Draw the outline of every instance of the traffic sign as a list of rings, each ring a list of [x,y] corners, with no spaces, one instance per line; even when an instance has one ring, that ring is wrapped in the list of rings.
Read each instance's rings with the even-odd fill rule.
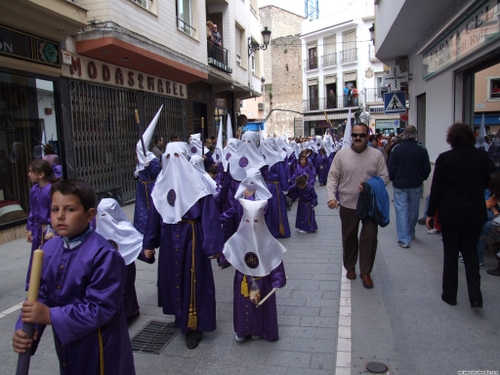
[[[406,113],[406,92],[391,92],[384,94],[384,113],[388,114]]]

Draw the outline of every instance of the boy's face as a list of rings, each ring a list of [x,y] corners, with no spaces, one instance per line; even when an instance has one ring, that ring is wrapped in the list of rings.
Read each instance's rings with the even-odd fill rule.
[[[60,236],[73,237],[82,234],[92,220],[95,214],[95,209],[91,208],[86,213],[81,203],[79,198],[73,194],[64,195],[59,192],[55,192],[52,196],[51,215],[51,224],[54,229]]]

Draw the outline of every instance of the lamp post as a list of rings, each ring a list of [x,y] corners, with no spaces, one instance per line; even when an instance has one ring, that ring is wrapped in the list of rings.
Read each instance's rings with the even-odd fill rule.
[[[372,44],[375,44],[375,27],[373,22],[372,25],[369,29],[370,35],[370,39],[372,42]]]
[[[254,51],[259,50],[266,50],[270,42],[270,38],[271,32],[267,27],[264,27],[264,29],[261,33],[263,38],[263,45],[261,45],[257,42],[253,41],[251,37],[248,38],[248,56],[250,56]]]

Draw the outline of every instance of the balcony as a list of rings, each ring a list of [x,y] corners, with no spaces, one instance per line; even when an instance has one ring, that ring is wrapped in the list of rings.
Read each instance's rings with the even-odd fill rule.
[[[228,66],[228,50],[218,45],[217,45],[210,41],[207,41],[207,46],[208,64],[228,73],[232,73],[233,69]]]
[[[337,96],[333,97],[314,99],[308,99],[303,101],[303,112],[314,111],[320,111],[328,109],[339,109],[359,106],[359,96],[354,98],[351,96]]]
[[[340,63],[343,64],[353,63],[357,62],[358,58],[357,57],[357,48],[352,48],[354,49],[349,49],[341,51],[340,52]]]
[[[374,103],[381,104],[384,102],[383,98],[383,94],[381,89],[373,88],[368,88],[364,90],[365,99],[365,103],[368,104]]]
[[[318,69],[318,59],[316,58],[312,59],[308,59],[304,60],[304,71],[312,70],[314,69]]]
[[[331,53],[333,54],[329,54],[321,56],[321,64],[323,68],[329,67],[333,67],[337,66],[337,53]]]

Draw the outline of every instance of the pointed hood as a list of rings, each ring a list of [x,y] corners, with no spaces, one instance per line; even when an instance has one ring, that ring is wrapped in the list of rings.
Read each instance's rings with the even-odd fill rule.
[[[145,169],[145,166],[156,156],[147,149],[151,141],[153,135],[161,112],[164,105],[162,105],[151,122],[146,129],[142,136],[146,150],[143,150],[141,139],[139,139],[136,145],[136,152],[138,163],[136,170],[136,174],[141,171]]]
[[[233,134],[233,130],[231,120],[230,114],[228,112],[227,119],[227,123],[226,138],[228,142],[231,138],[234,138]]]
[[[351,116],[351,109],[349,109],[348,113],[348,117],[346,127],[343,138],[343,143],[342,148],[346,148],[351,147],[351,135],[352,131]]]

